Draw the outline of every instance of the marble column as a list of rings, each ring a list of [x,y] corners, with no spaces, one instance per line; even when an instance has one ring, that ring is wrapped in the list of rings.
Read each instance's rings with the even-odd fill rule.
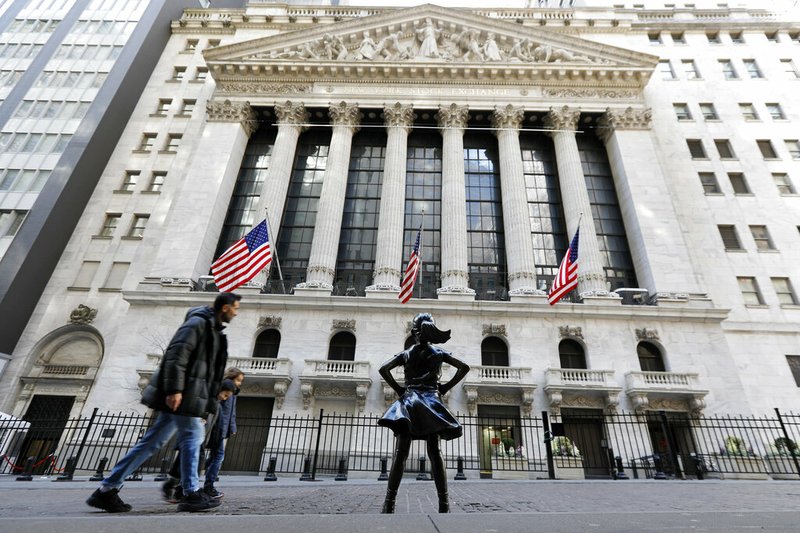
[[[576,139],[575,133],[581,110],[565,106],[559,110],[551,108],[545,119],[545,127],[551,130],[548,134],[553,138],[562,199],[567,226],[567,237],[570,242],[578,226],[578,222],[581,215],[579,247],[578,288],[581,297],[592,296],[608,296],[606,281],[587,189]]]
[[[492,122],[498,140],[502,203],[510,295],[533,294],[545,294],[536,288],[536,280],[533,244],[519,138],[519,129],[524,116],[524,109],[510,104],[503,108],[495,109],[492,115]]]
[[[681,231],[678,216],[669,191],[664,173],[660,164],[651,127],[651,111],[647,109],[628,109],[608,109],[598,122],[597,134],[605,143],[636,273],[640,286],[648,289],[649,294],[659,294],[664,297],[704,292],[693,270],[688,247]]]
[[[468,261],[468,239],[466,223],[466,200],[463,137],[468,118],[468,107],[452,104],[447,107],[441,106],[436,116],[443,139],[441,229],[441,288],[437,289],[437,295],[468,295],[474,299],[475,291],[469,288]]]
[[[288,190],[298,142],[300,134],[308,128],[310,116],[303,104],[287,101],[282,104],[276,104],[274,108],[278,119],[278,130],[257,206],[255,221],[259,221],[266,210],[269,214],[270,237],[275,243],[279,231]]]
[[[329,292],[333,287],[347,182],[350,155],[353,135],[357,131],[359,122],[359,111],[357,106],[341,102],[328,108],[332,127],[332,135],[318,208],[312,244],[307,271],[306,282],[298,285],[295,289],[321,289]]]
[[[387,132],[387,144],[381,192],[380,212],[378,227],[373,285],[367,287],[367,291],[388,291],[399,292],[402,262],[407,156],[407,142],[414,118],[412,106],[397,103],[384,108],[384,115]]]
[[[159,242],[149,274],[141,284],[151,289],[156,284],[165,289],[190,290],[199,276],[207,274],[214,254],[249,138],[258,126],[256,114],[248,102],[211,101],[206,105],[207,120],[190,164],[185,171],[185,176],[179,176],[179,169],[171,173],[171,179],[182,179],[183,183],[175,194],[174,203],[162,226],[146,229],[154,237],[150,242]],[[185,239],[179,233],[166,231],[170,227],[193,227],[193,239]]]

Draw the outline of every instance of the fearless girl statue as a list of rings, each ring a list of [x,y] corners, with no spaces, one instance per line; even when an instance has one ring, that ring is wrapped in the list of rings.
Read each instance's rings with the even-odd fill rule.
[[[442,396],[464,378],[469,371],[469,366],[442,349],[431,345],[443,343],[450,339],[450,330],[442,331],[437,328],[430,314],[422,313],[413,319],[411,332],[415,339],[415,344],[383,364],[379,371],[384,380],[395,390],[399,397],[377,423],[381,426],[390,428],[396,436],[396,452],[389,477],[387,492],[381,513],[394,513],[395,501],[412,440],[426,440],[428,455],[438,495],[440,513],[449,513],[449,505],[444,464],[440,449],[440,439],[450,440],[462,437],[462,427],[442,401]],[[443,384],[439,384],[442,362],[456,367],[457,371],[451,380]],[[400,386],[391,374],[391,370],[401,366],[404,370],[404,387]]]

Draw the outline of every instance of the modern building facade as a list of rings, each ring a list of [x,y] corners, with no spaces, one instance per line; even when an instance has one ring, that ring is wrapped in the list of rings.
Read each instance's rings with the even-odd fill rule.
[[[474,368],[464,382],[447,396],[452,409],[479,415],[594,412],[752,413],[800,408],[800,307],[795,287],[800,283],[800,140],[800,20],[759,8],[666,6],[489,8],[298,6],[252,1],[242,9],[186,9],[172,24],[170,37],[131,114],[115,147],[0,380],[1,409],[19,416],[48,402],[75,416],[91,408],[143,411],[138,394],[188,307],[210,303],[216,290],[208,273],[213,259],[267,215],[276,258],[269,276],[241,288],[242,312],[227,330],[232,362],[248,373],[241,401],[244,414],[266,417],[314,412],[380,413],[394,397],[377,373],[381,363],[405,347],[414,313],[429,312],[454,335],[446,347]],[[580,227],[579,288],[572,297],[550,307],[545,296],[569,241]],[[422,271],[413,299],[405,306],[398,301],[400,277],[420,226]]]

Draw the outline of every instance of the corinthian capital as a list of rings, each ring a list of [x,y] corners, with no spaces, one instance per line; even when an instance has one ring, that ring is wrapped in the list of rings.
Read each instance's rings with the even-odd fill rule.
[[[571,108],[567,106],[563,106],[562,108],[558,109],[551,108],[545,117],[544,122],[545,128],[555,130],[574,130],[576,129],[580,114],[580,110],[575,108]]]
[[[496,108],[491,115],[492,126],[497,129],[519,129],[524,117],[524,108],[518,107],[517,108],[510,104],[502,108]]]
[[[459,106],[454,103],[447,107],[441,106],[436,115],[437,120],[440,128],[449,128],[464,129],[466,126],[468,118],[468,106]]]
[[[598,121],[597,134],[604,142],[608,140],[613,132],[619,129],[647,130],[651,128],[652,114],[651,109],[636,109],[629,107],[625,109],[617,109],[607,108],[605,113]]]
[[[397,127],[406,129],[407,131],[412,126],[414,119],[413,107],[409,105],[404,105],[398,102],[391,106],[384,107],[384,115],[385,125],[389,128]]]
[[[258,127],[257,115],[251,106],[249,102],[231,102],[230,100],[216,101],[207,101],[206,108],[208,122],[239,122],[244,128],[249,137]]]
[[[304,130],[308,128],[305,125],[309,123],[310,115],[303,104],[295,103],[287,101],[283,104],[276,104],[274,108],[277,116],[279,125],[295,125],[299,126]]]
[[[339,103],[329,106],[329,115],[332,125],[337,126],[346,126],[353,129],[357,128],[360,122],[359,110],[357,105],[349,104],[343,101]]]

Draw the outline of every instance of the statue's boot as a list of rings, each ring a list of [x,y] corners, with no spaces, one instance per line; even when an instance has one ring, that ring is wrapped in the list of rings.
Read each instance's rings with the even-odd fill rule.
[[[395,501],[397,493],[397,490],[387,489],[386,495],[381,512],[383,514],[393,514],[395,510]]]
[[[438,493],[439,505],[439,513],[450,513],[449,505],[448,492],[446,491]]]

